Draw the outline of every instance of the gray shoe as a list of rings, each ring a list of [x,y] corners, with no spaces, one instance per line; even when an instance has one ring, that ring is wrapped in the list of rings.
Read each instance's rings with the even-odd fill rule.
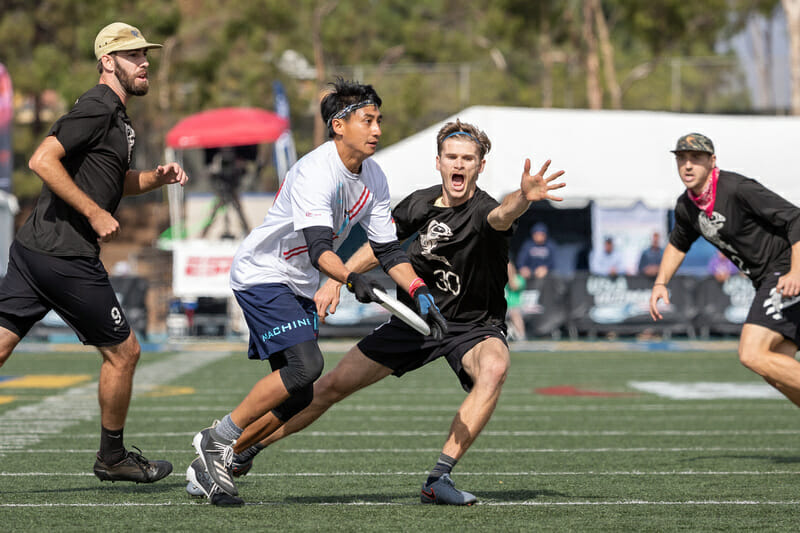
[[[197,457],[189,466],[186,473],[187,485],[186,490],[191,496],[198,497],[207,497],[210,503],[217,506],[243,506],[245,501],[238,497],[230,495],[221,490],[211,478],[206,469],[200,457]]]
[[[213,481],[221,490],[232,496],[238,495],[238,491],[233,481],[230,468],[233,458],[233,441],[229,441],[219,438],[213,428],[205,428],[194,436],[193,445],[206,470]]]
[[[429,485],[423,484],[421,491],[421,503],[426,504],[457,505],[472,505],[478,500],[473,494],[456,489],[454,483],[448,474],[444,474],[437,480]]]
[[[187,469],[186,476],[187,485],[185,490],[190,496],[199,498],[202,497],[207,497],[209,492],[214,488],[213,480],[211,480],[206,471],[201,459],[197,456]]]

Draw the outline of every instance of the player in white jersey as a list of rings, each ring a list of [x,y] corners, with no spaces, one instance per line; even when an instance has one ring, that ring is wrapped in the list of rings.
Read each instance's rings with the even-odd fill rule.
[[[288,285],[294,293],[312,299],[319,285],[319,271],[312,267],[303,229],[316,226],[324,226],[333,230],[333,249],[338,249],[356,223],[362,222],[371,241],[378,243],[390,243],[397,239],[390,211],[390,197],[386,177],[378,165],[369,158],[362,163],[360,173],[353,173],[343,164],[334,141],[329,141],[299,160],[289,172],[264,222],[247,236],[237,251],[231,270],[231,288],[241,291],[264,283],[282,283]]]
[[[390,209],[390,199],[385,175],[374,161],[368,159],[375,152],[381,133],[381,100],[372,87],[338,79],[320,104],[331,140],[299,160],[288,173],[263,224],[251,232],[238,249],[231,270],[231,286],[250,330],[248,358],[268,360],[273,371],[256,383],[243,401],[217,424],[195,434],[193,444],[199,456],[187,469],[187,479],[216,505],[242,505],[229,468],[234,453],[240,453],[263,438],[312,402],[314,381],[321,375],[324,360],[318,345],[318,304],[313,300],[321,272],[347,286],[363,304],[377,299],[367,278],[348,269],[334,250],[343,242],[355,223],[361,224],[382,267],[399,286],[407,289],[437,339],[448,329],[425,283],[417,275],[399,245]]]

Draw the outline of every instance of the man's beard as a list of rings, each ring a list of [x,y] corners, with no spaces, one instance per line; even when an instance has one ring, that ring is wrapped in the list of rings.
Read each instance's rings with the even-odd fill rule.
[[[114,58],[115,68],[115,75],[123,88],[127,94],[135,96],[141,96],[146,95],[149,89],[149,81],[146,79],[142,80],[143,83],[138,86],[136,85],[137,77],[132,74],[126,74],[119,64],[116,58]]]

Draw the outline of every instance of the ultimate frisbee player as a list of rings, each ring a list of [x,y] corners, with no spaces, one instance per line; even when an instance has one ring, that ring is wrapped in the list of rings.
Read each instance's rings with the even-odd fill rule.
[[[343,242],[356,222],[364,227],[372,250],[386,272],[414,301],[423,318],[429,323],[433,338],[441,338],[447,327],[425,283],[417,276],[399,244],[390,209],[390,198],[386,176],[370,157],[375,153],[381,134],[381,99],[372,87],[338,79],[321,103],[321,113],[331,139],[305,156],[290,169],[262,225],[251,232],[238,249],[231,268],[231,284],[250,331],[249,358],[268,360],[273,371],[256,383],[243,401],[217,424],[196,434],[193,443],[199,456],[187,470],[187,479],[202,488],[213,505],[232,505],[241,503],[230,470],[233,453],[245,450],[307,406],[313,399],[313,385],[323,370],[323,357],[318,344],[317,304],[312,300],[319,286],[320,272],[347,286],[361,303],[377,301],[368,278],[346,267],[334,250]],[[214,484],[203,487],[206,472]]]

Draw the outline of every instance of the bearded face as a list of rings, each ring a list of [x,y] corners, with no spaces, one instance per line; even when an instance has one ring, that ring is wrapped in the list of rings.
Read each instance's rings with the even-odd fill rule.
[[[149,81],[147,77],[147,70],[141,66],[137,66],[129,61],[121,62],[115,55],[113,58],[115,67],[114,72],[120,84],[127,94],[134,96],[141,96],[146,95],[149,89]]]

